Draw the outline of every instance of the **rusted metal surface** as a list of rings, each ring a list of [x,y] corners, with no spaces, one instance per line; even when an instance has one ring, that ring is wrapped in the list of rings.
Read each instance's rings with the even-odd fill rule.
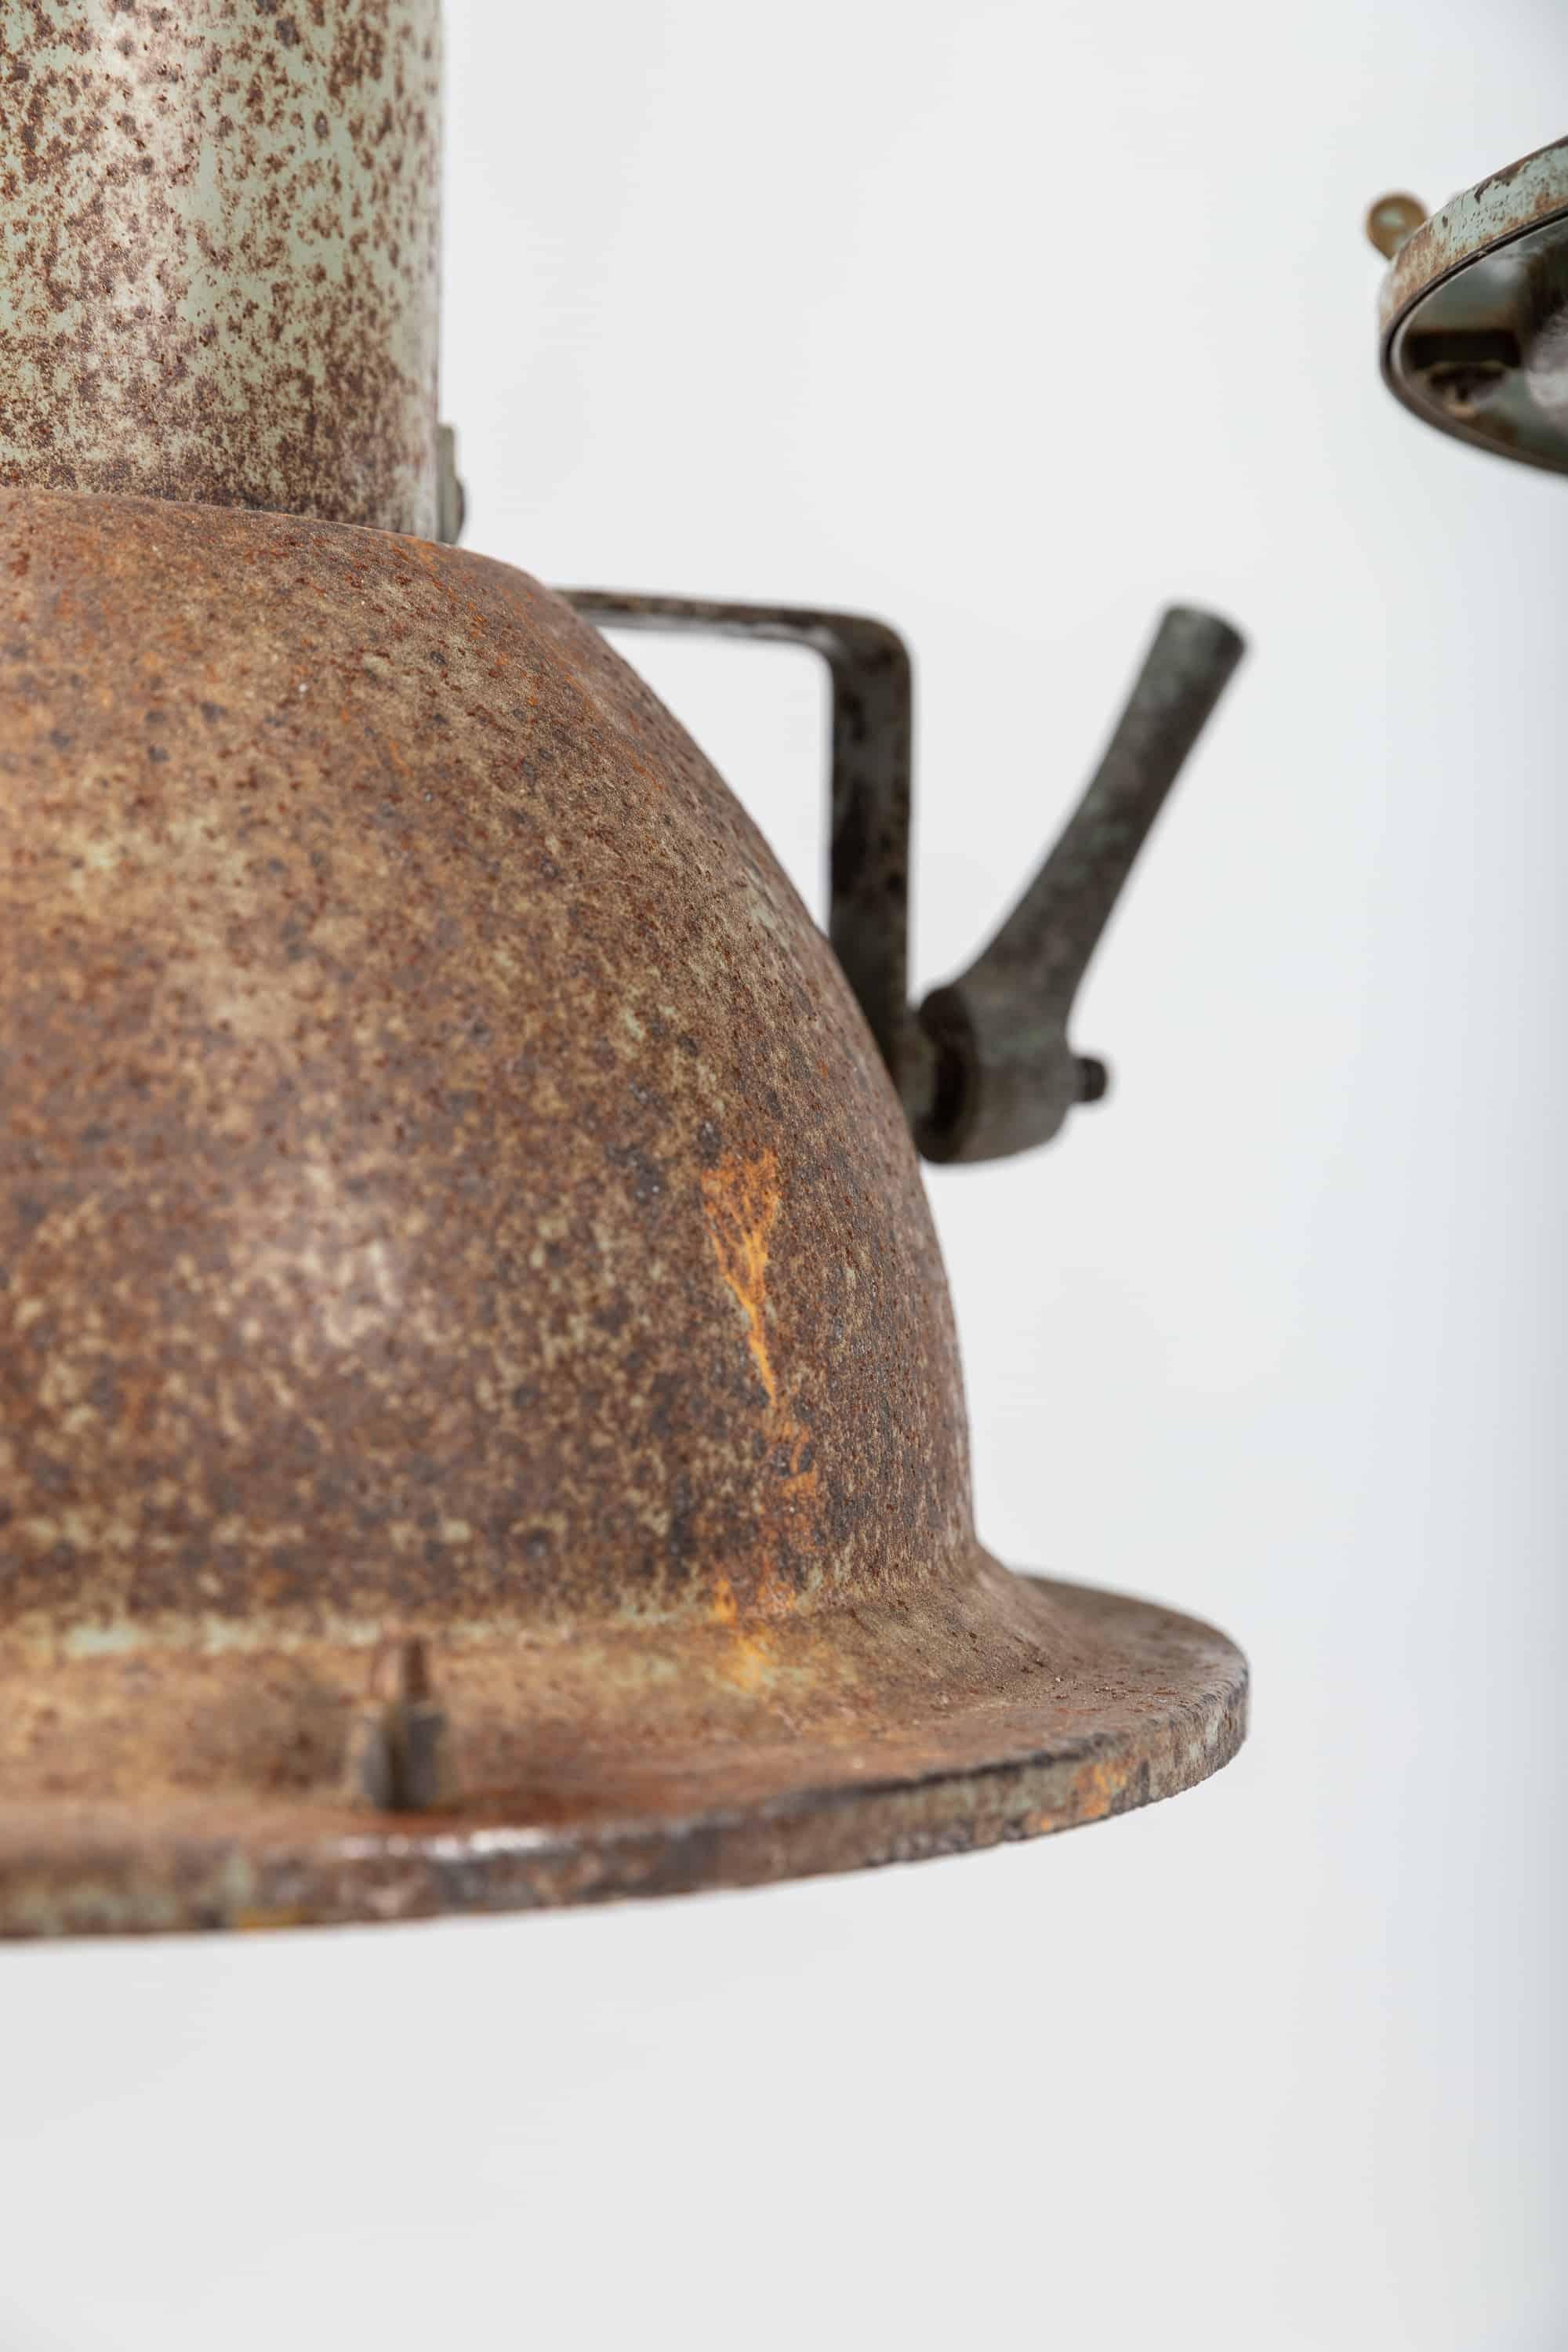
[[[829,941],[857,998],[896,1088],[903,1095],[911,1076],[905,1066],[920,1042],[909,1019],[907,997],[913,691],[910,656],[897,631],[874,617],[840,612],[584,588],[560,592],[574,610],[602,627],[786,643],[808,648],[824,659],[831,680],[830,774]]]
[[[1415,415],[1469,443],[1549,470],[1568,470],[1568,139],[1546,146],[1454,197],[1396,241],[1380,297],[1383,371],[1392,391]]]
[[[1074,1106],[1100,1100],[1110,1082],[1104,1062],[1074,1051],[1067,1029],[1079,989],[1131,866],[1175,779],[1241,657],[1244,640],[1226,620],[1184,607],[1166,611],[1099,770],[1056,845],[994,937],[963,975],[929,995],[916,1015],[907,1004],[909,868],[913,730],[912,664],[901,639],[882,621],[848,614],[586,589],[563,592],[574,609],[605,626],[772,639],[809,646],[826,657],[832,679],[830,940],[861,1005],[923,1155],[937,1162],[1006,1157],[1052,1139]]]
[[[437,528],[437,398],[440,63],[437,0],[0,0],[0,483],[160,496],[289,510],[431,535]]]
[[[756,832],[669,715],[587,624],[517,572],[422,542],[239,509],[0,491],[0,1927],[18,1933],[389,1916],[747,1881],[1026,1835],[1173,1792],[1226,1760],[1240,1736],[1245,1668],[1224,1638],[1160,1611],[1005,1575],[974,1540],[957,1356],[941,1263],[900,1108],[842,973]],[[346,1801],[372,1653],[426,1643],[436,1691],[374,1690],[371,1713],[438,1704],[445,1756],[415,1830]],[[407,1803],[397,1763],[356,1789]]]
[[[440,1664],[454,1745],[454,1794],[435,1811],[378,1818],[346,1806],[330,1784],[296,1792],[244,1771],[237,1750],[226,1774],[149,1789],[132,1766],[92,1794],[22,1792],[0,1799],[0,1934],[14,1937],[271,1927],[526,1909],[733,1886],[963,1852],[1094,1822],[1187,1789],[1230,1760],[1245,1734],[1245,1665],[1228,1641],[1194,1621],[1110,1594],[1014,1578],[981,1560],[972,1581],[899,1605],[779,1621],[752,1633],[723,1625],[533,1636],[446,1651]],[[263,1752],[276,1758],[280,1732],[319,1719],[322,1768],[347,1716],[353,1654],[329,1649],[268,1653],[247,1662],[246,1682],[274,1711]],[[100,1662],[100,1673],[165,1700],[175,1724],[231,1707],[238,1680],[235,1659],[167,1653],[157,1661]],[[84,1669],[56,1668],[57,1685]]]
[[[250,1623],[514,1622],[567,1611],[631,1619],[779,1610],[940,1574],[968,1541],[968,1474],[952,1329],[934,1236],[899,1109],[830,950],[721,781],[601,635],[519,572],[454,550],[225,509],[0,493],[0,932],[5,956],[4,1418],[7,1625],[67,1630]]]

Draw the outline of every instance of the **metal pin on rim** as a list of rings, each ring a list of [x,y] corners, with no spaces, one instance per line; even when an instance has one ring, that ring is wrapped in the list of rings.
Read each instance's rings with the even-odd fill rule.
[[[382,1811],[420,1811],[438,1803],[447,1790],[447,1717],[434,1697],[427,1643],[421,1636],[401,1635],[381,1642],[373,1656],[367,1701],[355,1715],[346,1754],[347,1792],[353,1801]]]

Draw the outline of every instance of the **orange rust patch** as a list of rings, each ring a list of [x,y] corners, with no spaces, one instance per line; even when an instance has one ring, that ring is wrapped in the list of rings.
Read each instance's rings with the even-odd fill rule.
[[[817,1481],[810,1431],[801,1423],[773,1362],[767,1326],[767,1277],[772,1243],[783,1200],[775,1151],[770,1148],[752,1160],[731,1152],[700,1177],[705,1219],[721,1276],[745,1318],[749,1350],[765,1397],[764,1432],[769,1453],[784,1452],[788,1467],[763,1505],[762,1561],[754,1605],[765,1614],[782,1614],[794,1606],[795,1593],[779,1570],[778,1554],[784,1534],[813,1544],[816,1538],[800,1525],[802,1507],[816,1496]],[[720,1578],[712,1612],[719,1622],[734,1624],[739,1607],[730,1579]]]
[[[723,1280],[746,1317],[751,1352],[771,1407],[777,1403],[777,1383],[771,1361],[765,1328],[766,1280],[771,1238],[781,1203],[776,1153],[771,1149],[749,1161],[731,1153],[712,1169],[703,1171],[700,1179],[708,1229]]]
[[[736,1623],[738,1616],[738,1605],[732,1584],[729,1577],[721,1571],[716,1580],[711,1612],[716,1622],[731,1626]]]
[[[717,1576],[710,1612],[713,1621],[734,1634],[719,1671],[732,1686],[746,1693],[761,1686],[772,1661],[772,1654],[765,1638],[742,1631],[739,1624],[740,1606],[730,1577],[721,1572]],[[786,1600],[773,1602],[776,1608],[788,1606]]]
[[[1125,1769],[1121,1764],[1094,1760],[1084,1765],[1074,1777],[1070,1818],[1076,1822],[1092,1822],[1107,1817],[1116,1810],[1124,1791],[1126,1778]]]
[[[764,1639],[738,1633],[732,1653],[727,1663],[726,1678],[735,1687],[743,1692],[754,1691],[761,1686],[773,1662],[772,1654]]]

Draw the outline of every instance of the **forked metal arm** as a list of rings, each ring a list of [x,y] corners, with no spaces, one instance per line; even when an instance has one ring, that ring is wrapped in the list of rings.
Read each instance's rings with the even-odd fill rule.
[[[912,752],[912,674],[905,645],[887,625],[856,614],[589,590],[563,592],[577,611],[602,626],[732,635],[806,645],[826,658],[832,681],[832,836],[828,934],[890,1073],[923,1156],[939,1162],[1005,1157],[1050,1139],[1076,1103],[1098,1099],[1109,1082],[1103,1063],[1076,1055],[1066,1036],[1072,1003],[1123,883],[1168,792],[1243,652],[1243,639],[1226,621],[1198,610],[1166,611],[1099,770],[1055,846],[995,936],[963,975],[928,996],[915,1015],[907,1003],[909,853]]]
[[[1047,857],[990,942],[962,976],[927,997],[918,1017],[938,1056],[932,1108],[916,1137],[929,1159],[974,1160],[1009,1155],[1051,1139],[1075,1104],[1100,1098],[1109,1084],[1104,1064],[1074,1054],[1066,1034],[1073,1003],[1114,905],[1161,807],[1245,648],[1231,625],[1205,612],[1178,607],[1165,612],[1098,771]]]

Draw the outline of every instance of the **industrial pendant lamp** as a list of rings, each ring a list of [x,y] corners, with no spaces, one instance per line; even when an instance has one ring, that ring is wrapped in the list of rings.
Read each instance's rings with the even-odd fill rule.
[[[1415,415],[1468,443],[1549,470],[1568,471],[1568,138],[1529,154],[1453,197],[1427,217],[1420,201],[1401,192],[1380,198],[1370,209],[1366,225],[1371,241],[1390,261],[1379,303],[1383,369],[1387,384]]]
[[[1241,650],[1225,622],[1167,613],[1084,802],[999,932],[966,972],[912,1010],[905,997],[911,672],[887,626],[845,614],[550,591],[455,545],[462,502],[436,407],[440,42],[437,0],[0,1],[0,1932],[46,1935],[406,1918],[750,1883],[972,1848],[1089,1822],[1183,1790],[1228,1760],[1244,1732],[1245,1663],[1220,1633],[1158,1606],[1001,1568],[975,1538],[953,1321],[916,1159],[977,1161],[1045,1142],[1106,1077],[1068,1042],[1072,998],[1128,868]],[[712,630],[807,644],[832,676],[831,911],[824,938],[724,783],[601,633],[601,625]]]

